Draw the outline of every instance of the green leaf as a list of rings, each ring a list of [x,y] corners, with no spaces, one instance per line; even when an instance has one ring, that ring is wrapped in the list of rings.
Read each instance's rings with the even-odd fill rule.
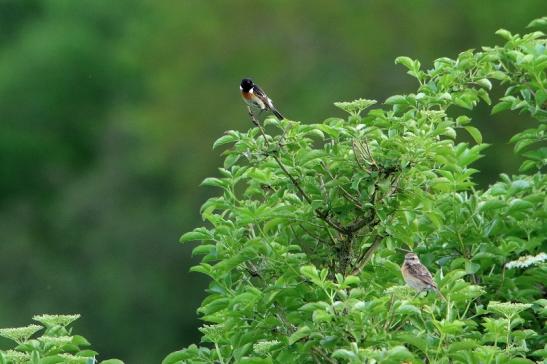
[[[463,339],[465,340],[455,342],[449,345],[448,350],[450,352],[455,352],[463,350],[471,350],[481,345],[477,341],[469,339]]]
[[[403,304],[397,308],[396,311],[398,313],[403,315],[416,314],[421,314],[421,311],[415,306],[411,304]]]
[[[224,309],[229,306],[230,300],[226,298],[217,298],[211,302],[206,305],[199,308],[198,311],[205,315],[209,315]]]
[[[329,312],[322,310],[315,310],[312,315],[312,321],[317,323],[322,322],[327,322],[331,321],[333,317],[332,316]]]
[[[236,154],[232,153],[233,154],[230,154],[225,158],[224,163],[223,165],[225,169],[229,169],[231,167],[238,161],[241,156],[240,154]]]
[[[507,40],[512,40],[513,36],[512,35],[508,30],[504,29],[500,29],[495,32],[495,34],[496,34]]]
[[[500,112],[503,111],[510,109],[512,104],[511,103],[506,101],[502,101],[492,107],[491,113],[492,115]]]
[[[446,274],[446,275],[441,281],[439,285],[441,287],[454,283],[457,280],[463,277],[468,274],[468,273],[463,270],[454,270],[450,272]]]
[[[536,91],[536,103],[541,107],[547,100],[547,90],[543,90],[541,89]]]
[[[414,346],[419,349],[423,352],[427,352],[427,342],[424,336],[416,335],[408,333],[401,333],[396,336],[398,340],[402,341],[402,343],[407,344],[407,343]]]
[[[515,358],[511,358],[508,362],[510,364],[536,364],[535,362],[524,358],[518,357],[513,357]]]
[[[540,357],[544,359],[547,359],[547,346],[542,349],[537,350],[531,353],[532,356],[535,356]]]
[[[358,360],[358,356],[353,352],[351,350],[343,349],[338,349],[333,352],[332,357],[332,358],[336,359],[340,359],[347,360],[351,362],[353,360]]]
[[[479,206],[479,211],[483,212],[484,211],[488,211],[498,209],[506,206],[505,202],[500,200],[496,200],[492,199],[481,203]]]
[[[401,346],[396,346],[388,350],[388,357],[389,361],[387,362],[400,362],[404,360],[410,360],[414,358],[412,354],[408,350],[405,346],[399,345]]]
[[[304,266],[300,268],[300,273],[306,277],[313,280],[314,279],[319,279],[319,276],[318,271],[316,267],[312,265],[307,265],[309,266]]]
[[[460,97],[455,97],[454,100],[454,104],[463,108],[470,110],[472,110],[474,105],[473,104],[471,101],[466,98]]]
[[[289,345],[291,345],[304,338],[310,335],[312,331],[311,330],[308,326],[303,326],[299,328],[298,329],[298,330],[291,335],[290,334],[289,341]]]
[[[543,16],[543,17],[532,20],[527,26],[529,28],[543,28],[547,27],[547,16]]]
[[[434,224],[436,228],[440,228],[443,225],[442,216],[439,216],[439,214],[434,212],[425,212],[425,214],[430,221]]]
[[[191,241],[206,240],[210,240],[211,238],[210,233],[204,228],[198,228],[193,231],[189,232],[188,232],[184,234],[180,237],[179,242],[183,243]]]
[[[242,364],[269,364],[273,363],[271,358],[254,358],[242,357],[238,362]]]
[[[405,96],[401,95],[394,95],[392,96],[387,98],[384,102],[384,104],[390,105],[399,104],[408,104],[408,102]]]
[[[466,273],[470,274],[474,274],[475,273],[481,268],[479,264],[471,262],[472,261],[466,260],[465,265],[465,269]]]
[[[231,134],[227,134],[219,138],[215,141],[213,145],[213,149],[215,149],[220,146],[226,144],[234,142],[238,140],[238,137],[235,135]]]
[[[526,172],[530,170],[530,169],[537,168],[537,162],[531,160],[527,160],[523,162],[519,168],[519,172]]]
[[[530,145],[531,145],[537,142],[537,140],[529,139],[522,139],[515,143],[514,150],[515,153],[518,154],[524,149]]]
[[[466,126],[464,127],[478,145],[482,143],[482,136],[480,132],[476,127],[470,126]]]
[[[513,199],[509,205],[508,213],[512,213],[513,212],[525,210],[534,207],[534,204],[528,201],[527,201],[520,199]]]
[[[223,188],[225,184],[226,183],[222,180],[218,178],[209,177],[207,178],[206,178],[202,181],[201,186],[207,186],[218,187]]]
[[[91,345],[89,341],[84,337],[80,335],[74,335],[72,339],[72,344],[79,346],[87,346]]]
[[[102,361],[99,363],[104,364],[124,364],[124,362],[118,359],[109,359],[107,360]]]
[[[483,78],[476,81],[477,84],[490,90],[492,89],[492,83],[487,78]]]
[[[351,275],[350,275],[346,277],[343,282],[345,286],[355,285],[359,285],[361,281],[359,277]]]
[[[93,350],[86,349],[78,352],[77,353],[78,356],[90,357],[94,357],[98,355],[98,352],[97,352]]]
[[[413,71],[418,69],[416,62],[410,58],[405,56],[400,56],[395,59],[395,64],[401,64],[405,66],[408,69]]]
[[[456,122],[457,124],[462,126],[470,123],[471,119],[471,118],[465,115],[461,115],[456,118]]]
[[[192,250],[192,256],[201,255],[206,255],[211,253],[216,247],[216,245],[208,244],[203,244],[199,245]]]
[[[184,359],[188,359],[189,356],[187,351],[185,350],[180,350],[182,351],[178,351],[171,353],[164,358],[161,364],[180,364],[184,363]]]

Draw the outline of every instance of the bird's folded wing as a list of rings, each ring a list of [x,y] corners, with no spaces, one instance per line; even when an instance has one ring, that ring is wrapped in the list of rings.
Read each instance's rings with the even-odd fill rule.
[[[253,87],[253,92],[263,103],[269,107],[272,107],[272,103],[271,101],[265,93],[259,86],[255,84]]]
[[[419,279],[426,284],[431,286],[435,288],[437,287],[435,282],[434,281],[430,272],[423,265],[419,264],[409,264],[408,267],[409,274]]]

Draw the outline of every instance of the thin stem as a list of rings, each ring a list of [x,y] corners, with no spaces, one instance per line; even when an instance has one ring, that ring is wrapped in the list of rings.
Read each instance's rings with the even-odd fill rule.
[[[370,151],[366,137],[365,136],[364,141],[365,147],[367,151],[368,155],[370,158],[374,166],[377,167],[377,164],[375,160],[372,155],[371,151]]]
[[[442,332],[439,339],[439,344],[436,351],[435,357],[435,361],[437,361],[437,358],[441,350],[442,345],[444,340],[444,335]]]
[[[265,144],[268,148],[269,147],[269,143],[265,132],[263,128],[259,122],[255,117],[250,107],[246,107],[248,108],[248,112],[251,119],[251,120],[255,126],[257,126],[259,130],[264,138]]]
[[[510,350],[509,349],[510,344],[509,339],[510,341],[511,325],[511,320],[512,319],[508,318],[507,330],[506,343],[506,351]]]
[[[220,349],[217,343],[215,341],[215,348],[221,364],[224,364],[224,361],[220,351]]]

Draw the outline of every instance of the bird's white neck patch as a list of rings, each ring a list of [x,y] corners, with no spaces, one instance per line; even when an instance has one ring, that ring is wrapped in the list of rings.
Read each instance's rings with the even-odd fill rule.
[[[254,87],[252,87],[249,91],[249,93],[252,93],[253,95],[254,91]]]

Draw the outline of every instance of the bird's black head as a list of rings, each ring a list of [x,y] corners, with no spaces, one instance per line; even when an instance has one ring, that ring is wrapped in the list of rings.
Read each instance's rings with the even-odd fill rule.
[[[242,91],[247,92],[251,89],[254,85],[252,80],[248,78],[244,78],[241,82],[241,83],[240,87]]]

